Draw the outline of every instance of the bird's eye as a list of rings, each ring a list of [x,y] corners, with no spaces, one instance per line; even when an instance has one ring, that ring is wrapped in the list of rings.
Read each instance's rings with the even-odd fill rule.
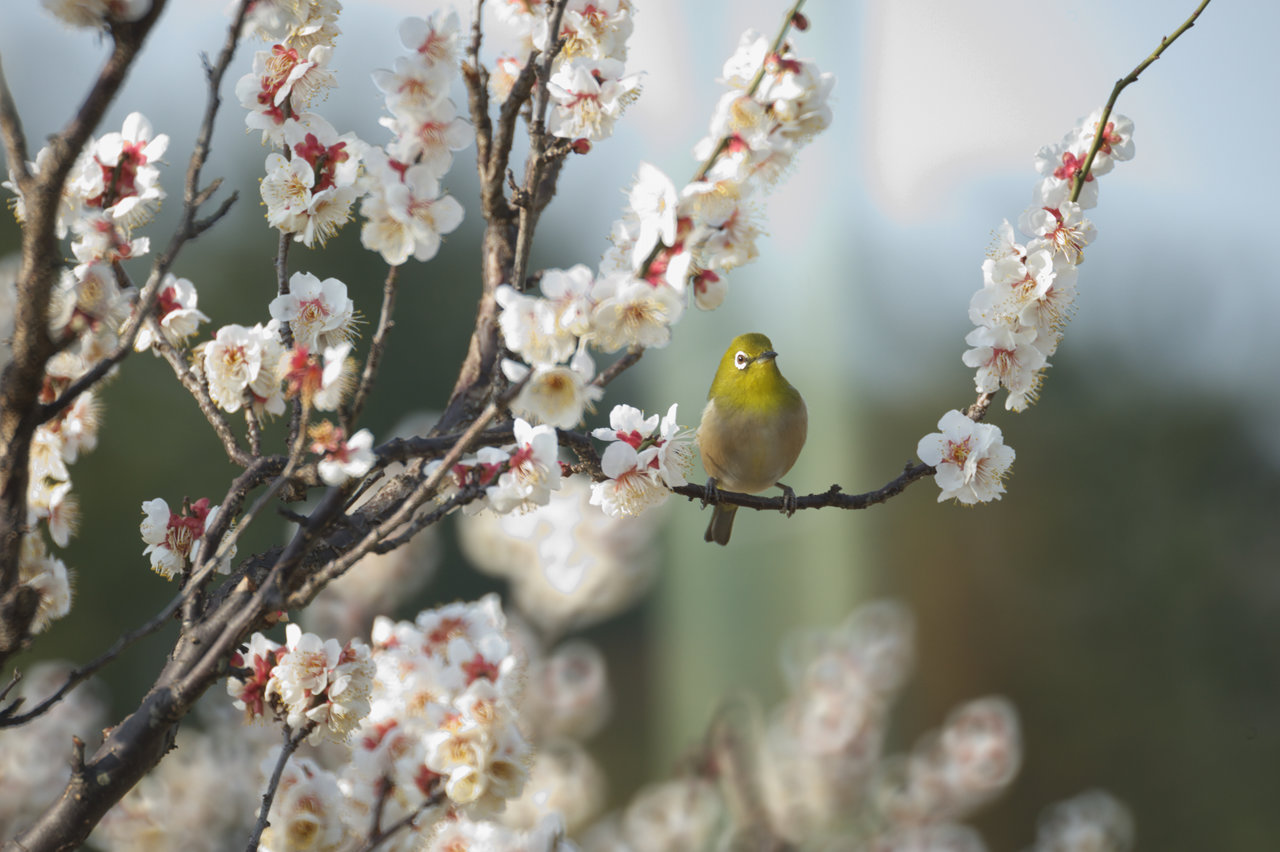
[[[751,361],[750,357],[743,351],[738,351],[735,356],[735,366],[740,370],[745,369]]]

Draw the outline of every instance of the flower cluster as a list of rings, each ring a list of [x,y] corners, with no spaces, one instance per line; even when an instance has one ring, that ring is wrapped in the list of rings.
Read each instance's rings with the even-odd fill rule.
[[[1002,224],[994,249],[983,264],[984,287],[971,298],[970,318],[976,327],[965,339],[971,348],[962,355],[965,365],[977,368],[975,383],[978,392],[991,393],[1003,386],[1008,392],[1005,407],[1018,412],[1035,400],[1049,358],[1055,353],[1075,303],[1077,267],[1083,258],[1083,250],[1095,237],[1095,228],[1082,211],[1097,205],[1097,177],[1110,171],[1116,162],[1133,157],[1132,121],[1118,115],[1101,127],[1101,109],[1080,121],[1059,145],[1041,148],[1035,163],[1042,177],[1034,189],[1032,205],[1019,216],[1018,228],[1028,240],[1021,244],[1008,220]],[[1100,146],[1076,201],[1070,197],[1095,139],[1100,136]]]
[[[217,519],[219,506],[210,506],[209,498],[201,498],[193,503],[184,502],[182,512],[173,512],[162,497],[142,502],[143,519],[140,525],[140,534],[147,545],[142,555],[149,556],[153,571],[170,580],[199,562],[202,541],[207,531],[213,527]],[[224,574],[229,570],[229,563],[235,552],[233,547],[219,564],[218,570]]]
[[[159,287],[155,316],[158,334],[149,323],[142,326],[135,340],[134,350],[141,352],[152,348],[157,339],[162,337],[169,345],[180,346],[189,337],[197,332],[200,325],[209,321],[209,317],[198,309],[198,294],[194,285],[190,280],[177,277],[167,272]]]
[[[72,493],[69,466],[78,460],[80,453],[96,449],[102,409],[95,393],[90,390],[82,393],[58,415],[35,429],[31,445],[27,499],[28,523],[33,526],[42,522],[52,541],[60,547],[66,547],[80,522],[77,497]],[[47,361],[39,398],[42,403],[54,403],[89,366],[82,357],[71,352],[62,352]]]
[[[935,481],[941,490],[938,502],[953,498],[966,505],[1000,499],[1004,491],[1003,481],[1015,457],[1014,449],[1003,444],[1001,429],[991,424],[977,423],[958,410],[950,410],[938,421],[940,432],[928,434],[918,442],[917,455],[923,462],[936,468]]]
[[[208,384],[211,399],[223,410],[233,413],[247,406],[256,414],[280,415],[285,409],[285,399],[298,397],[320,410],[336,410],[353,384],[353,363],[349,357],[357,317],[345,284],[335,278],[321,280],[308,272],[293,273],[288,292],[273,299],[268,307],[272,320],[249,327],[233,324],[220,328],[212,339],[196,346],[196,368]],[[287,330],[295,345],[286,350],[283,338]]]
[[[437,13],[426,19],[410,17],[399,24],[400,40],[410,55],[397,57],[391,70],[374,71],[373,80],[384,96],[389,116],[380,120],[395,136],[384,148],[371,148],[366,155],[365,195],[359,211],[364,218],[360,240],[367,249],[378,252],[391,265],[403,264],[411,257],[424,262],[437,254],[442,236],[456,230],[463,217],[463,206],[440,189],[440,181],[452,165],[453,152],[468,146],[472,135],[470,125],[457,115],[457,107],[447,94],[459,70],[459,22],[456,12]]]
[[[689,433],[682,430],[677,421],[677,405],[673,404],[663,418],[656,414],[646,418],[641,410],[627,405],[616,405],[610,413],[610,426],[593,430],[593,437],[609,443],[601,457],[601,468],[607,479],[592,484],[591,502],[612,517],[638,515],[650,507],[665,500],[670,494],[669,489],[687,484],[685,476],[691,471],[693,457]]]
[[[502,514],[547,505],[553,492],[561,489],[562,479],[558,453],[558,440],[554,428],[546,425],[533,426],[518,417],[513,424],[515,443],[505,448],[483,447],[474,454],[463,458],[453,466],[442,490],[442,497],[467,487],[483,489],[483,497],[468,504],[465,511],[474,512],[487,508]],[[433,474],[441,462],[435,461],[426,469]]]
[[[232,656],[232,666],[244,674],[235,673],[228,680],[227,688],[237,708],[245,711],[246,718],[255,719],[271,712],[297,732],[310,723],[315,725],[307,740],[313,744],[322,741],[346,743],[353,731],[369,713],[375,667],[368,646],[356,640],[341,644],[335,639],[324,640],[315,634],[303,633],[299,625],[291,624],[286,627],[286,644],[280,646],[260,634],[252,636],[246,651]]]
[[[552,107],[547,119],[548,130],[557,137],[598,141],[612,136],[613,125],[627,106],[639,96],[640,75],[625,73],[627,42],[633,30],[633,8],[630,0],[568,0],[556,32],[551,33],[551,3],[538,2],[508,2],[497,5],[497,16],[513,30],[520,44],[514,53],[500,56],[490,83],[491,94],[497,102],[505,101],[515,78],[519,76],[533,51],[546,52],[560,38],[564,43],[554,60],[547,88]]]
[[[1036,166],[1042,177],[1034,189],[1032,205],[1019,216],[1018,228],[1029,240],[1023,245],[1007,219],[1000,227],[995,247],[982,265],[984,284],[971,298],[969,315],[976,328],[964,338],[970,348],[961,356],[965,365],[976,368],[975,387],[983,395],[1007,389],[1006,409],[1019,413],[1036,399],[1045,371],[1063,336],[1062,330],[1073,312],[1076,292],[1077,267],[1083,260],[1083,249],[1095,238],[1095,227],[1081,212],[1096,205],[1098,194],[1096,176],[1108,173],[1116,163],[1133,157],[1132,121],[1118,114],[1103,126],[1101,108],[1079,121],[1057,146],[1046,146],[1037,153]],[[969,422],[962,413],[952,410],[939,421],[940,432],[922,437],[917,451],[922,461],[938,468],[935,480],[942,490],[939,500],[954,498],[967,505],[999,498],[1004,491],[1002,481],[1015,455],[1003,442],[998,427]],[[1088,174],[1083,169],[1095,139],[1100,144]],[[1080,175],[1079,200],[1071,200]]]
[[[213,339],[196,347],[197,365],[206,380],[211,398],[223,410],[233,413],[247,406],[256,414],[280,415],[286,410],[280,374],[285,360],[285,349],[280,336],[281,324],[277,319],[264,325],[260,323],[250,327],[232,324],[219,328]]]
[[[349,342],[354,335],[354,302],[348,297],[346,285],[336,278],[319,279],[311,273],[299,272],[291,275],[288,291],[272,300],[268,307],[272,320],[288,324],[294,343],[307,347],[324,349]]]
[[[352,832],[344,820],[344,799],[336,777],[312,759],[294,755],[284,767],[258,848],[259,852],[291,852],[303,849],[319,852],[337,852],[351,848]],[[258,769],[264,778],[270,778],[278,761],[280,746],[270,750]]]
[[[282,133],[287,156],[278,152],[268,154],[265,166],[267,172],[260,185],[260,193],[267,210],[266,217],[269,224],[309,247],[318,241],[321,246],[350,218],[350,208],[359,195],[357,183],[361,161],[367,146],[352,133],[340,135],[323,117],[311,116],[306,123],[293,119],[284,121]]]
[[[709,135],[695,146],[695,155],[705,163],[696,179],[679,190],[654,167],[642,163],[629,196],[629,209],[612,230],[613,247],[604,265],[609,271],[628,275],[657,289],[672,288],[683,303],[690,288],[696,306],[713,310],[726,295],[725,272],[755,259],[758,232],[752,201],[783,176],[799,149],[830,123],[831,113],[827,103],[835,79],[832,74],[819,72],[813,63],[796,57],[788,43],[772,54],[765,37],[748,30],[722,71],[731,90],[722,97],[713,115]]]
[[[273,716],[294,725],[314,721],[325,748],[291,756],[270,814],[271,830],[263,836],[263,849],[352,849],[374,827],[402,826],[384,838],[390,850],[551,849],[596,816],[603,804],[601,771],[580,743],[599,729],[611,704],[602,655],[584,642],[569,642],[545,654],[533,635],[509,624],[494,594],[473,603],[456,603],[420,613],[413,621],[374,620],[370,649],[357,642],[322,641],[290,625],[284,647],[256,633],[233,659],[228,692],[247,722]],[[264,781],[275,768],[278,752],[259,763],[254,746],[218,761],[197,743],[188,751],[216,775],[258,770]],[[107,822],[119,839],[137,837],[152,821],[148,810],[131,794]],[[266,739],[249,726],[240,737],[215,727],[208,739]],[[343,657],[356,657],[344,673]],[[364,715],[352,731],[353,714]]]
[[[263,142],[282,147],[267,156],[260,192],[269,224],[308,246],[323,244],[350,218],[352,206],[360,194],[358,181],[362,159],[368,146],[352,133],[340,134],[320,115],[305,111],[337,83],[335,75],[327,68],[338,32],[336,21],[342,5],[335,0],[315,0],[306,3],[256,2],[247,22],[248,29],[276,42],[270,49],[255,53],[252,70],[236,83],[236,96],[247,111],[246,127],[261,132]]]
[[[39,603],[29,628],[32,634],[40,633],[54,621],[63,617],[69,612],[72,598],[71,575],[63,560],[49,553],[43,538],[39,533],[29,533],[22,538],[19,555],[18,574],[18,584],[34,590],[39,594]]]
[[[39,396],[41,404],[54,404],[100,361],[116,349],[133,318],[138,292],[115,273],[117,264],[149,253],[149,240],[132,232],[151,219],[165,195],[160,185],[159,161],[168,146],[168,136],[156,133],[144,115],[134,112],[126,117],[120,130],[88,139],[69,171],[57,210],[55,232],[59,239],[71,238],[70,249],[77,263],[63,271],[50,292],[48,328],[60,351],[47,361]],[[83,390],[52,418],[36,427],[31,446],[27,500],[29,525],[42,524],[54,543],[64,548],[77,528],[79,513],[67,466],[96,447],[101,408],[93,390]],[[71,594],[68,571],[61,561],[47,556],[44,543],[28,537],[23,546],[22,581],[40,589],[42,598],[34,629],[42,629],[69,610]],[[162,335],[177,343],[205,318],[196,308],[195,289],[189,282],[169,276],[159,284],[157,313]],[[47,7],[75,25],[101,27],[109,20],[134,20],[146,11],[135,3],[46,2]],[[13,209],[20,223],[27,217],[27,205],[12,171],[3,186],[15,194]],[[46,145],[26,167],[37,178],[51,167],[55,152]],[[7,305],[14,296],[11,270],[5,269],[1,300]],[[140,346],[151,345],[150,331],[145,326],[137,339]]]
[[[358,731],[340,782],[360,825],[381,805],[387,823],[397,820],[442,794],[450,807],[478,816],[493,814],[521,792],[532,750],[517,725],[516,702],[524,674],[507,635],[506,621],[495,595],[474,603],[459,603],[420,613],[414,622],[394,622],[382,616],[374,622],[372,657],[377,668],[370,714]]]
[[[61,239],[73,236],[70,246],[77,265],[64,271],[52,290],[48,328],[55,339],[70,344],[64,351],[80,356],[86,368],[116,348],[136,300],[136,292],[117,277],[112,265],[149,253],[149,238],[133,236],[133,230],[150,220],[164,197],[158,164],[168,146],[168,136],[156,133],[144,115],[134,112],[126,117],[120,131],[89,139],[70,169],[57,210],[56,235]],[[52,166],[53,150],[46,145],[26,167],[36,177]],[[13,174],[1,185],[15,193],[14,212],[20,222],[26,220],[26,204]]]
[[[338,0],[255,0],[248,9],[245,20],[245,31],[247,35],[255,35],[267,41],[287,44],[300,50],[307,51],[318,45],[332,45],[340,32],[337,26],[337,18],[343,7]]]

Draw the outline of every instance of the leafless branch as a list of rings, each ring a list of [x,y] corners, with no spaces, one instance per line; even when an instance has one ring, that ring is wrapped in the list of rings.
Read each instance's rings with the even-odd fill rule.
[[[28,155],[25,137],[19,115],[5,76],[2,61],[0,61],[0,139],[2,139],[10,169],[15,176],[17,189],[24,195],[30,193],[32,177],[27,167]]]
[[[357,850],[357,852],[372,852],[388,840],[409,827],[428,810],[444,802],[445,794],[442,789],[433,794],[416,809],[383,830],[376,830],[366,843]]]
[[[268,815],[287,763],[302,742],[317,726],[313,720],[294,733],[287,724],[284,728],[284,742],[266,789],[263,794],[259,815],[246,846],[246,852],[257,852],[261,836],[268,824]]]
[[[370,349],[352,401],[342,414],[343,427],[349,434],[353,425],[361,415],[367,398],[373,387],[390,332],[394,325],[392,315],[396,299],[398,266],[390,266],[384,282],[383,297],[378,323],[370,345]]]
[[[160,334],[159,325],[153,317],[147,321],[154,323],[153,330],[156,336],[154,347],[170,365],[179,380],[195,399],[200,409],[221,441],[228,456],[234,463],[247,468],[252,462],[253,456],[241,447],[227,420],[211,397],[205,382],[195,374],[185,361],[182,354]]]

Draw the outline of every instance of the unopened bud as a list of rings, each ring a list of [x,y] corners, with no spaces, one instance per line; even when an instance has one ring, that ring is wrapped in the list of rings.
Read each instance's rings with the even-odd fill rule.
[[[806,31],[809,27],[809,19],[802,13],[798,11],[792,16],[792,26],[799,31]]]
[[[586,154],[590,151],[592,146],[590,140],[586,138],[576,138],[571,144],[571,149],[574,154]]]

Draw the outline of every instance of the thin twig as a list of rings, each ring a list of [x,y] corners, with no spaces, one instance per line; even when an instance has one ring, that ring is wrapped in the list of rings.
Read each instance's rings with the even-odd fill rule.
[[[290,479],[302,456],[306,446],[305,426],[310,410],[309,406],[303,405],[302,428],[291,447],[288,459],[280,473],[275,477],[268,488],[241,517],[240,522],[230,529],[219,545],[216,553],[210,561],[215,566],[227,557],[242,533],[251,523],[265,505],[275,498]]]
[[[1162,38],[1158,47],[1126,76],[1117,81],[1099,119],[1094,139],[1082,168],[1076,174],[1070,200],[1076,202],[1090,173],[1093,161],[1101,145],[1107,123],[1119,95],[1126,87],[1138,80],[1140,74],[1160,57],[1166,49],[1184,33],[1194,26],[1197,19],[1207,6],[1211,0],[1203,0],[1183,24],[1170,35]]]
[[[783,23],[761,65],[744,94],[748,98],[754,96],[765,76],[769,57],[778,54],[805,0],[797,0],[788,11]],[[695,174],[693,182],[702,181],[716,161],[730,143],[730,136],[723,136]]]
[[[444,800],[445,794],[443,790],[438,790],[429,797],[416,809],[403,817],[384,830],[376,830],[366,843],[357,850],[357,852],[371,852],[401,831],[409,827],[424,813],[429,809],[438,805]]]
[[[4,74],[3,63],[0,61],[0,138],[3,142],[9,167],[14,176],[17,189],[25,197],[31,190],[32,177],[27,166],[28,151],[20,117]]]
[[[188,367],[181,353],[163,338],[157,321],[152,317],[147,320],[153,324],[152,330],[156,337],[153,346],[170,365],[179,381],[183,384],[196,400],[197,404],[221,441],[228,456],[234,463],[246,468],[253,462],[253,456],[240,447],[238,441],[225,417],[212,398],[205,383]]]
[[[280,477],[287,465],[288,459],[276,455],[257,458],[250,467],[235,478],[219,506],[219,512],[215,523],[206,529],[201,539],[200,553],[207,554],[214,544],[219,545],[214,559],[201,559],[191,566],[182,591],[184,602],[182,621],[184,631],[189,629],[197,617],[203,598],[203,592],[213,574],[226,557],[230,547],[222,538],[231,532],[237,537],[246,520],[232,530],[232,523],[249,492],[273,475]]]
[[[392,318],[397,292],[397,274],[400,266],[390,266],[384,284],[383,299],[380,311],[378,324],[371,342],[369,352],[356,391],[350,404],[342,414],[342,424],[345,431],[350,435],[352,425],[358,420],[374,384],[382,356],[384,352],[389,334],[394,325]]]
[[[284,728],[284,741],[274,769],[266,790],[264,791],[259,815],[246,847],[246,852],[257,852],[262,834],[268,824],[268,815],[283,774],[286,764],[302,742],[316,726],[316,722],[310,721],[296,732],[292,732],[287,724]]]
[[[0,728],[22,725],[45,712],[81,683],[99,671],[139,640],[157,631],[169,621],[182,602],[183,596],[177,595],[153,617],[137,628],[120,636],[107,651],[90,662],[71,671],[66,680],[57,690],[26,713],[18,715],[9,715],[18,708],[16,704],[0,710]]]
[[[598,387],[604,387],[615,379],[623,372],[639,361],[645,352],[644,347],[635,344],[628,352],[595,377],[591,384]]]

